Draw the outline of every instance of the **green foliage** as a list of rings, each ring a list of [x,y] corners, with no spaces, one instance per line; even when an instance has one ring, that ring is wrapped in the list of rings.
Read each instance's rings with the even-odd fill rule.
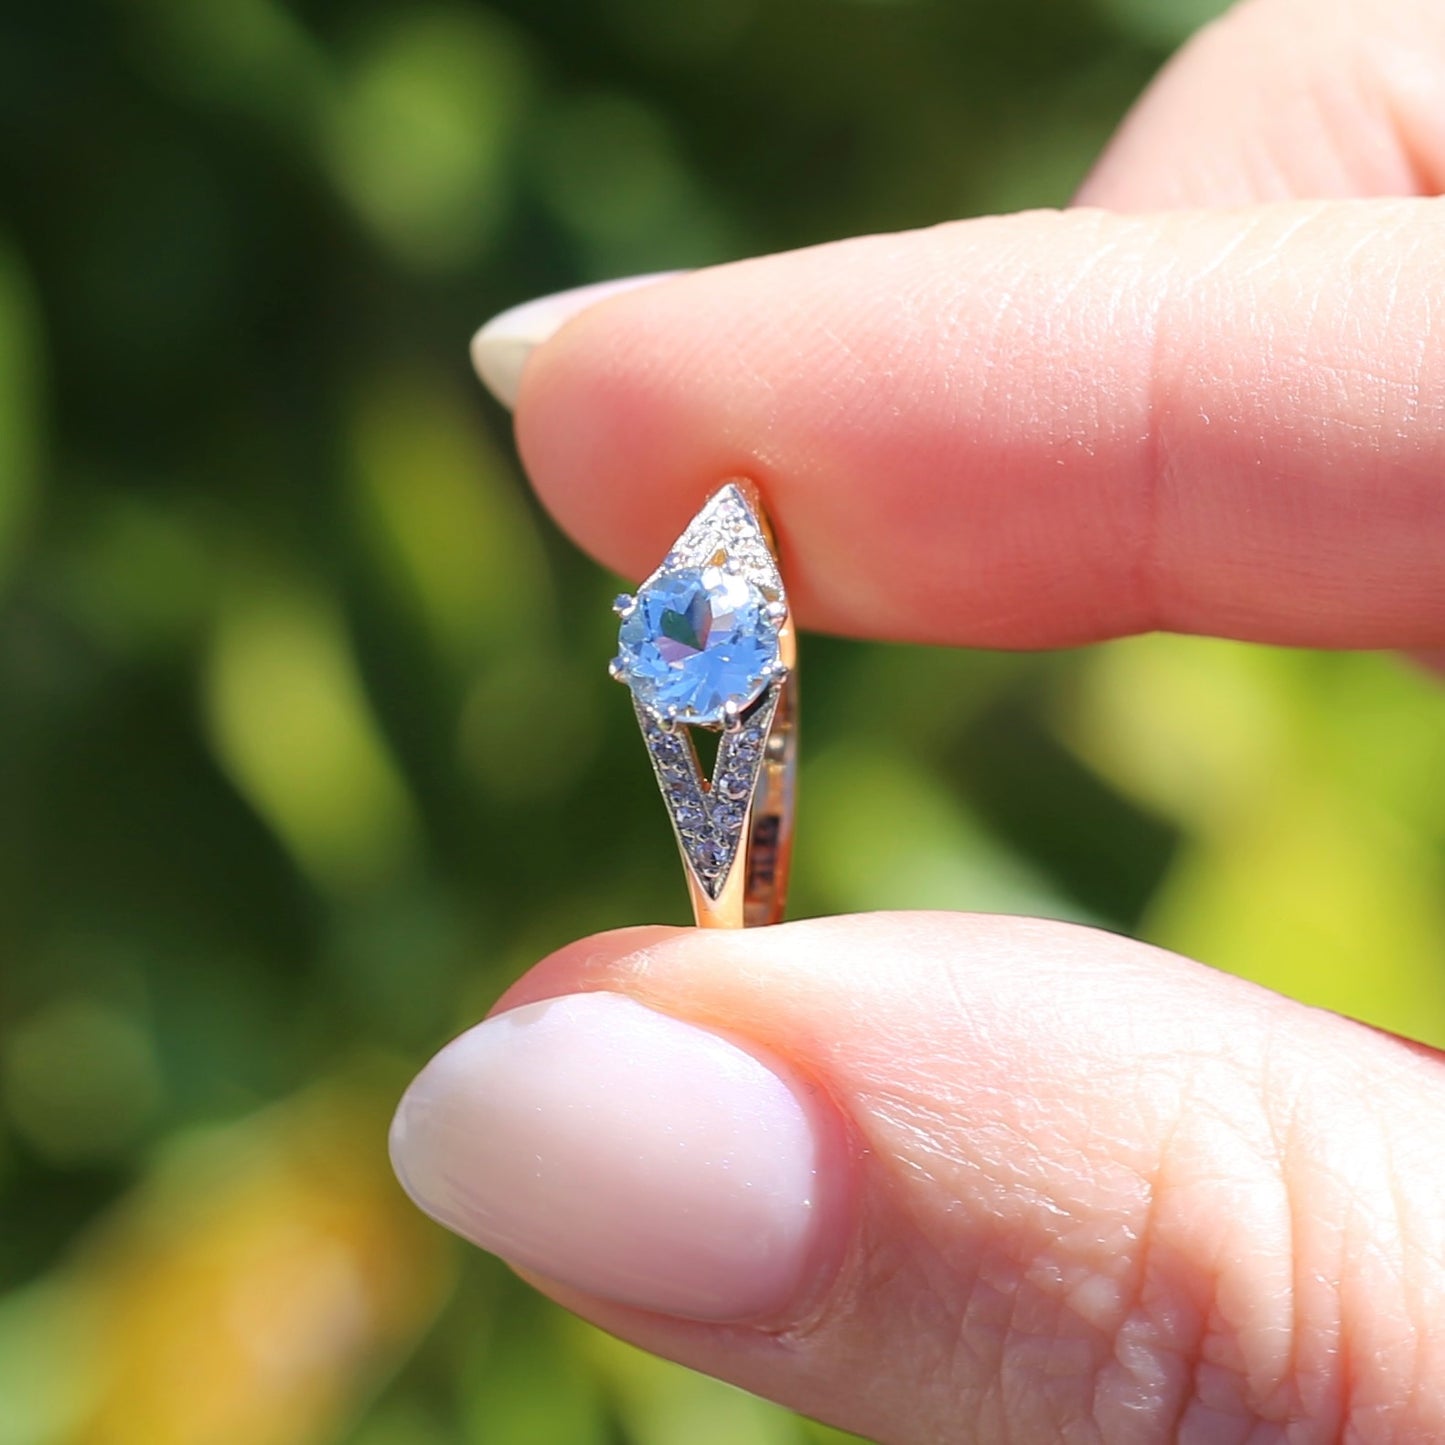
[[[236,1439],[250,1445],[815,1441],[842,1438],[565,1322],[492,1262],[443,1245],[384,1178],[385,1107],[425,1056],[544,951],[590,929],[686,915],[677,865],[628,711],[606,679],[613,583],[554,532],[519,478],[504,417],[468,378],[466,336],[501,305],[603,275],[675,267],[1001,207],[1061,203],[1166,46],[1218,6],[1162,0],[850,3],[846,0],[500,0],[496,5],[155,0],[58,6],[20,0],[0,17],[0,145],[7,205],[0,251],[0,1438],[4,1445],[147,1445]],[[796,912],[902,905],[1034,910],[1135,930],[1288,991],[1445,1044],[1445,703],[1402,664],[1149,637],[1073,658],[968,657],[806,639],[807,737]],[[317,1347],[277,1365],[262,1347],[273,1322],[254,1279],[271,1280]],[[144,1433],[145,1412],[177,1397],[199,1412]],[[359,1174],[326,1162],[342,1119]],[[498,702],[528,698],[524,725]]]

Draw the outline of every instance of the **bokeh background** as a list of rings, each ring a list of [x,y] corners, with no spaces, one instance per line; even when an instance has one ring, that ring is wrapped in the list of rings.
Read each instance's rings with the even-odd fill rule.
[[[472,382],[464,352],[470,330],[502,306],[567,284],[1065,199],[1129,100],[1216,0],[313,0],[12,0],[0,26],[0,1445],[780,1445],[842,1437],[623,1347],[565,1317],[411,1211],[385,1169],[384,1132],[394,1098],[426,1056],[551,946],[609,925],[687,918],[678,868],[629,710],[607,679],[615,582],[558,537],[520,480],[505,415]],[[794,913],[927,905],[1038,912],[1130,931],[1315,1001],[1445,1044],[1445,700],[1405,664],[1386,656],[1302,655],[1189,639],[1143,638],[1067,656],[960,655],[805,638],[806,743]]]

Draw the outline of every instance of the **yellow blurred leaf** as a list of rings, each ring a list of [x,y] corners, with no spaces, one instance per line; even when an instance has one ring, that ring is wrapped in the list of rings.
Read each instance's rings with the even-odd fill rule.
[[[1294,997],[1439,1045],[1445,1045],[1445,878],[1437,856],[1419,838],[1359,799],[1317,783],[1275,789],[1253,814],[1185,849],[1154,904],[1144,930],[1150,939]]]
[[[876,908],[942,908],[1035,913],[1085,920],[1084,912],[977,822],[964,804],[912,760],[875,748],[842,747],[817,756],[806,765],[800,789],[801,805],[797,868],[831,911],[864,911]]]
[[[332,888],[365,887],[392,874],[412,851],[417,830],[412,805],[369,711],[341,621],[329,600],[305,586],[261,573],[238,573],[223,595],[206,681],[210,730],[218,755],[235,782],[318,882]]]
[[[546,563],[534,525],[523,504],[517,483],[475,420],[475,407],[463,404],[445,379],[396,372],[359,387],[350,423],[351,475],[357,509],[369,543],[402,596],[415,609],[447,662],[464,671],[499,653],[528,650],[550,626]]]
[[[1280,651],[1238,643],[1158,634],[1114,642],[1093,651],[1081,673],[1073,708],[1059,728],[1064,738],[1097,771],[1117,787],[1163,815],[1199,830],[1228,825],[1234,815],[1251,810],[1256,797],[1284,770],[1294,771],[1300,762],[1300,725],[1306,714],[1298,678],[1298,658]]]
[[[1353,789],[1440,844],[1445,844],[1445,688],[1441,680],[1396,654],[1362,653],[1332,657],[1318,671],[1315,714],[1324,761],[1343,786]]]
[[[48,1366],[67,1375],[83,1364],[92,1374],[88,1407],[55,1445],[310,1445],[330,1439],[343,1419],[376,1387],[436,1313],[452,1276],[443,1237],[408,1204],[385,1165],[386,1101],[338,1086],[309,1093],[240,1124],[173,1144],[152,1176],[87,1239],[66,1273],[66,1285],[84,1300],[92,1324],[87,1351],[77,1360],[64,1350]]]
[[[69,1283],[48,1279],[40,1284],[0,1297],[0,1445],[53,1445],[70,1438],[92,1404],[96,1391],[100,1349],[94,1308],[82,1292]]]
[[[1439,865],[1438,842],[1445,834],[1445,701],[1395,658],[1321,655],[1218,641],[1157,636],[1111,644],[1090,661],[1065,734],[1081,754],[1117,786],[1191,830],[1145,923],[1150,938],[1287,994],[1418,1037],[1445,1043],[1445,870]]]
[[[337,95],[328,119],[326,152],[337,186],[363,219],[403,259],[419,267],[446,267],[472,259],[488,240],[501,216],[505,194],[504,169],[531,85],[530,66],[520,38],[498,18],[474,7],[424,5],[398,10],[372,35]]]

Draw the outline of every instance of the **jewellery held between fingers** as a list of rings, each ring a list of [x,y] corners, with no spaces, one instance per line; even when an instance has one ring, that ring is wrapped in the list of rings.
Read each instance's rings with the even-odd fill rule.
[[[619,652],[609,668],[615,678],[628,684],[658,783],[676,834],[696,921],[704,927],[741,927],[776,922],[782,918],[791,850],[796,751],[796,650],[790,608],[756,487],[738,479],[715,491],[635,596],[618,597]],[[704,778],[690,731],[697,727],[720,733],[713,776]]]

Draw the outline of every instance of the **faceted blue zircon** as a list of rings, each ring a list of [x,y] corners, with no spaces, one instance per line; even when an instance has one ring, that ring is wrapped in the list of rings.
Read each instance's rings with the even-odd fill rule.
[[[722,723],[729,700],[744,708],[763,693],[778,657],[778,626],[766,616],[767,601],[747,579],[715,567],[681,569],[660,575],[638,594],[636,607],[620,628],[620,656],[626,680],[641,703],[659,714],[702,724]]]

